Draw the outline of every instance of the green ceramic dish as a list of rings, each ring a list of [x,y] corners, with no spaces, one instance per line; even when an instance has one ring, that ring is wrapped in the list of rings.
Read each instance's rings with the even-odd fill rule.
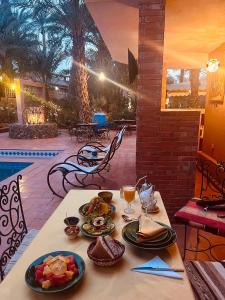
[[[84,224],[85,224],[87,223],[82,224],[82,226],[80,228],[82,234],[87,237],[91,238],[95,238],[99,236],[103,236],[110,235],[115,229],[115,224],[111,222],[109,223],[112,224],[112,228],[101,233],[97,234],[92,234],[89,232],[88,232],[83,228]]]
[[[106,214],[112,216],[115,212],[116,211],[116,207],[114,205],[110,204],[107,204],[110,206],[110,210],[108,214]],[[85,215],[83,210],[86,205],[90,203],[86,203],[84,204],[79,208],[79,212],[81,216],[85,217],[89,217],[86,215]]]
[[[126,234],[123,232],[122,231],[122,236],[125,241],[129,244],[137,248],[151,251],[162,250],[163,250],[173,245],[176,241],[176,236],[175,234],[172,239],[165,244],[158,245],[156,246],[146,245],[142,243],[135,243],[127,238]]]
[[[49,294],[61,292],[66,290],[72,287],[80,281],[84,274],[85,270],[85,264],[83,259],[78,254],[68,251],[56,251],[44,255],[35,260],[28,268],[25,274],[25,279],[27,286],[36,292],[44,294]],[[72,280],[65,284],[61,286],[58,286],[52,287],[48,289],[44,289],[38,285],[38,284],[35,280],[35,267],[43,262],[45,258],[46,258],[50,255],[54,257],[58,255],[69,256],[73,256],[75,261],[78,268],[79,273],[77,277],[76,275]]]
[[[139,224],[138,221],[136,221],[131,223],[130,223],[125,226],[126,228],[125,230],[128,237],[135,242],[137,241],[137,236],[136,234],[139,228]],[[161,235],[155,238],[150,239],[145,243],[151,243],[149,244],[155,243],[162,242],[160,241],[164,241],[169,238],[168,237],[170,232],[170,228],[168,228],[168,230]]]
[[[136,238],[136,233],[139,227],[139,225],[138,221],[135,221],[128,224],[123,228],[122,235],[125,241],[130,244],[138,248],[146,249],[151,250],[159,250],[164,249],[170,246],[176,242],[176,234],[174,230],[172,229],[167,225],[162,223],[158,223],[168,228],[168,231],[155,239],[153,239],[139,243],[137,243]]]

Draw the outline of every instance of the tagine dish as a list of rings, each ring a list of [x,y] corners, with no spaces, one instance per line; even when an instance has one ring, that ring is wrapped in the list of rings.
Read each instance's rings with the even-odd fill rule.
[[[79,212],[82,216],[86,217],[90,216],[95,217],[108,215],[112,215],[114,213],[115,209],[116,208],[112,205],[105,202],[104,201],[101,197],[94,197],[90,202],[83,205],[79,208]]]

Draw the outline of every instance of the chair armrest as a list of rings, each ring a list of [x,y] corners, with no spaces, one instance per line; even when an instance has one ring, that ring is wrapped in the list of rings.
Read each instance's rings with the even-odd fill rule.
[[[76,154],[74,155],[72,155],[68,157],[64,160],[64,163],[68,161],[66,160],[68,160],[73,157],[77,157],[79,155]]]

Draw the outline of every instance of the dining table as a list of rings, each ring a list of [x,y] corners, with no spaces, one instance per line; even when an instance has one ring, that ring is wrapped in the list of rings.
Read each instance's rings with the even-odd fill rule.
[[[113,194],[112,204],[117,208],[113,217],[115,225],[115,230],[111,236],[125,245],[125,252],[122,258],[116,265],[108,267],[97,266],[87,255],[87,249],[89,245],[93,240],[84,236],[80,233],[78,237],[72,240],[67,237],[64,232],[65,225],[64,220],[66,216],[75,216],[80,218],[79,226],[84,222],[83,217],[79,216],[79,208],[99,194],[97,190],[71,190],[66,196],[41,229],[38,234],[26,250],[22,256],[0,285],[0,299],[9,300],[32,300],[45,299],[90,300],[94,299],[99,300],[109,300],[113,299],[130,300],[144,299],[165,300],[173,300],[177,299],[188,300],[194,299],[192,289],[187,276],[177,243],[166,249],[158,251],[153,251],[137,249],[126,243],[122,237],[122,229],[126,224],[122,217],[123,211],[126,206],[125,200],[120,198],[120,190],[110,190]],[[37,293],[32,290],[26,285],[25,278],[25,273],[30,264],[39,257],[50,252],[63,250],[75,252],[83,258],[86,266],[84,275],[81,281],[76,285],[66,291],[48,295]],[[131,270],[134,266],[142,264],[156,256],[158,256],[172,268],[185,270],[181,273],[184,278],[178,279],[142,273],[135,272]],[[166,210],[159,192],[155,192],[155,198],[160,209],[157,214],[151,214],[152,219],[170,225]],[[141,211],[140,203],[137,196],[132,205],[136,213],[130,217],[140,215]]]

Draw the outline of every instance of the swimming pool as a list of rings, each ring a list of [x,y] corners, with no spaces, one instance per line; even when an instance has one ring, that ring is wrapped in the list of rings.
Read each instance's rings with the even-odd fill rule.
[[[32,165],[32,163],[24,162],[0,162],[0,181],[1,181],[13,175],[27,167],[31,165]]]

